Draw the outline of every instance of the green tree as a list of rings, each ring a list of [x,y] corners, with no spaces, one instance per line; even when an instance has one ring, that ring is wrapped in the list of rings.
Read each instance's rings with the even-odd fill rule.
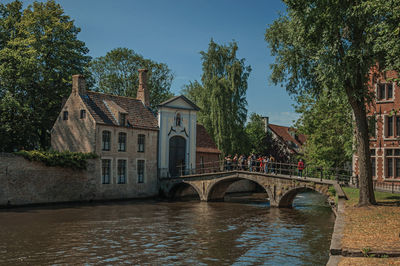
[[[253,152],[256,154],[266,154],[266,148],[268,148],[264,146],[267,135],[265,131],[265,125],[262,117],[256,113],[252,113],[250,116],[250,121],[246,124],[245,131],[246,134],[249,142],[249,145],[245,145],[249,148],[248,152]]]
[[[138,70],[142,68],[148,69],[147,86],[149,90],[150,102],[151,107],[155,109],[157,105],[173,96],[170,89],[173,78],[174,77],[167,65],[163,63],[158,63],[144,57],[127,48],[116,48],[107,53],[106,55],[95,59],[91,62],[88,70],[92,73],[93,82],[95,91],[114,94],[123,96],[136,97],[139,82],[138,79]]]
[[[84,73],[84,68],[90,59],[87,55],[88,50],[83,42],[76,39],[80,29],[76,27],[71,19],[65,14],[60,6],[53,1],[42,3],[35,2],[22,11],[22,3],[18,0],[5,5],[0,3],[0,96],[4,107],[6,99],[11,97],[15,108],[27,115],[19,116],[19,122],[5,119],[13,117],[2,113],[3,127],[7,127],[9,132],[13,132],[14,136],[3,140],[0,150],[7,151],[13,148],[22,147],[29,149],[36,148],[47,148],[51,142],[49,132],[61,108],[62,98],[69,95],[71,78],[72,74]],[[21,129],[21,124],[25,125],[27,132]]]
[[[400,29],[400,0],[338,1],[300,0],[285,0],[288,11],[267,28],[265,37],[275,58],[275,63],[271,65],[273,71],[271,76],[272,82],[285,84],[287,90],[292,93],[299,94],[306,92],[317,94],[324,88],[341,91],[345,93],[354,114],[355,122],[355,135],[360,173],[360,191],[359,206],[376,204],[373,192],[368,130],[366,112],[366,103],[370,97],[367,85],[368,72],[377,63],[381,70],[389,69],[400,70],[400,43],[399,39]]]
[[[227,45],[220,45],[216,43],[211,39],[207,51],[200,52],[202,59],[202,68],[203,72],[201,82],[196,81],[192,82],[185,87],[184,93],[201,108],[198,116],[198,120],[207,130],[212,136],[218,147],[225,154],[238,152],[242,152],[247,147],[244,147],[245,139],[244,125],[247,117],[246,101],[247,81],[249,75],[251,71],[251,67],[245,65],[245,59],[238,59],[236,55],[238,47],[236,42],[232,42]]]
[[[304,95],[297,97],[297,102],[296,111],[302,115],[297,122],[296,125],[300,132],[307,135],[307,141],[304,150],[304,155],[307,165],[315,167],[323,167],[332,168],[337,167],[342,168],[346,165],[351,162],[353,150],[352,145],[353,134],[352,129],[352,117],[351,108],[343,91],[339,96],[331,91],[323,90],[318,96],[314,97],[310,95]]]

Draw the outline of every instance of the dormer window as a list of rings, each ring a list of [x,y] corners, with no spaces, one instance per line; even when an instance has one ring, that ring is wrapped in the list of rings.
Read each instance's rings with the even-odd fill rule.
[[[124,113],[119,113],[120,122],[119,120],[120,127],[121,126],[126,126],[126,114]]]
[[[393,84],[391,83],[378,83],[377,86],[377,99],[380,100],[389,100],[393,99]]]
[[[63,114],[63,120],[68,120],[68,111],[64,111]]]

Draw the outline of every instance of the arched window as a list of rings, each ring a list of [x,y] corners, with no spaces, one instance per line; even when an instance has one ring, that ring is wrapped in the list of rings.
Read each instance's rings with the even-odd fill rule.
[[[111,136],[111,132],[109,131],[103,131],[102,134],[102,150],[104,151],[108,151],[110,150]]]

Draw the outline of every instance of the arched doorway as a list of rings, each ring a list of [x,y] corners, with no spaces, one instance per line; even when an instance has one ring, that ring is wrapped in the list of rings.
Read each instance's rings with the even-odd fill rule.
[[[171,176],[178,176],[182,170],[183,169],[185,169],[185,164],[186,142],[185,138],[184,138],[180,136],[174,136],[170,138],[169,143],[169,172]]]

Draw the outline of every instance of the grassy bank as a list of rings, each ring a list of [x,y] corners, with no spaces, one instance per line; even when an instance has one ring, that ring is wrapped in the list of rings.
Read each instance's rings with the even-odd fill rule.
[[[374,206],[360,208],[356,207],[359,197],[359,190],[352,188],[343,188],[349,199],[346,203],[345,214],[345,227],[342,240],[343,249],[346,250],[360,251],[364,253],[365,258],[344,258],[338,265],[400,265],[400,258],[373,258],[372,252],[387,253],[400,252],[400,194],[395,194],[384,192],[374,192],[378,205]]]

